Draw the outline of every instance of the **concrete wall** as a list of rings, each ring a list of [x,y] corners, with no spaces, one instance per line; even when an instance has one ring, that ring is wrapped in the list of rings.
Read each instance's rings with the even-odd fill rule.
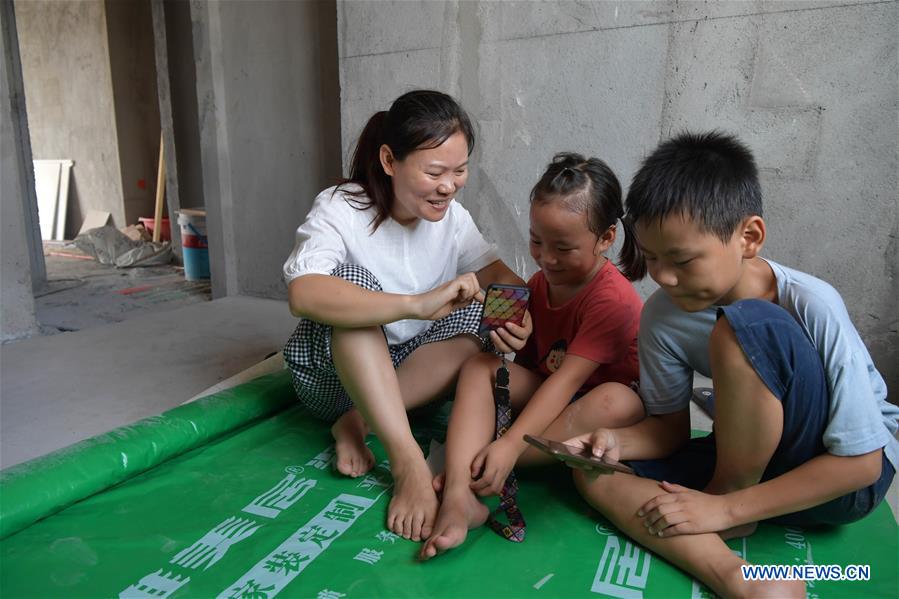
[[[457,96],[472,115],[480,134],[470,181],[461,198],[488,237],[499,244],[504,259],[524,275],[535,271],[527,250],[527,194],[554,151],[573,150],[605,158],[627,186],[642,157],[664,138],[682,129],[724,129],[738,134],[755,151],[761,170],[770,236],[765,255],[831,281],[843,295],[852,316],[896,398],[899,394],[899,338],[897,326],[899,212],[897,208],[897,2],[372,2],[343,0],[338,3],[343,163],[369,114],[386,107],[398,94],[416,87],[436,87]],[[655,287],[648,280],[637,286],[645,295]]]
[[[153,217],[154,213],[160,141],[160,121],[157,94],[153,27],[149,0],[106,0],[107,30],[109,50],[109,66],[111,74],[122,196],[125,224],[136,224],[139,217]]]
[[[115,226],[134,224],[140,216],[153,216],[159,146],[159,118],[157,101],[152,22],[149,0],[87,0],[79,2],[15,1],[34,159],[71,159],[75,161],[70,186],[70,203],[65,238],[72,238],[78,231],[85,215],[92,209],[110,212]]]
[[[195,65],[192,40],[192,26],[189,3],[178,0],[165,0],[164,4],[168,54],[170,58],[169,63],[169,74],[173,124],[175,143],[177,147],[179,202],[183,208],[198,208],[204,206],[200,152],[200,143]]]
[[[335,5],[333,0],[317,2],[207,2],[200,0],[191,2],[204,194],[206,203],[213,287],[215,296],[241,294],[286,298],[286,289],[281,278],[281,266],[292,248],[294,232],[311,205],[316,193],[340,176],[340,141]]]
[[[40,283],[46,278],[42,254],[29,255],[30,242],[38,234],[36,204],[33,198],[34,186],[31,173],[31,156],[27,136],[27,122],[14,12],[8,2],[0,5],[0,39],[2,43],[0,61],[0,343],[34,334],[38,331],[33,294],[32,261]]]
[[[110,212],[116,225],[125,226],[121,172],[116,142],[116,125],[104,2],[97,0],[79,2],[19,1],[15,5],[33,153],[34,159],[71,159],[75,161],[69,190],[70,198],[66,238],[72,238],[90,208]]]

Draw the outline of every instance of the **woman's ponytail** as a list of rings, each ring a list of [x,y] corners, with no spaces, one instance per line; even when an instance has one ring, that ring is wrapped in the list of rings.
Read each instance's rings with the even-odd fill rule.
[[[387,116],[387,111],[378,111],[370,118],[360,135],[352,158],[349,179],[359,183],[364,186],[373,179],[373,172],[380,169],[379,153],[383,138],[383,126]]]
[[[388,117],[388,111],[379,111],[370,118],[359,137],[351,162],[350,176],[340,183],[357,183],[362,189],[358,191],[344,190],[345,194],[359,198],[357,209],[364,210],[374,205],[375,211],[371,224],[374,231],[389,216],[392,205],[393,192],[391,179],[384,171],[380,161],[380,148],[385,142],[385,123]]]

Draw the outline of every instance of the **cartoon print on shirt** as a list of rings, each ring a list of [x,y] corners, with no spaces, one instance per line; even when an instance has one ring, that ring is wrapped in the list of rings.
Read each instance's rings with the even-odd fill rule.
[[[567,347],[567,342],[565,339],[561,339],[555,342],[554,342],[547,354],[541,361],[545,366],[548,372],[553,373],[559,369],[566,353]]]

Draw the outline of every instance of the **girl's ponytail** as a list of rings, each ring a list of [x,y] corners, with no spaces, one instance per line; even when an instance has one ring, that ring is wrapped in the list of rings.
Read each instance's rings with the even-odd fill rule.
[[[621,218],[624,235],[623,244],[619,256],[618,266],[624,276],[631,281],[638,281],[645,277],[647,268],[645,258],[642,252],[636,242],[636,238],[630,216],[626,215]]]

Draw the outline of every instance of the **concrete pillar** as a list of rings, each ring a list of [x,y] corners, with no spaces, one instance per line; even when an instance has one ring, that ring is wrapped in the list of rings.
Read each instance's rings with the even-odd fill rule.
[[[191,3],[194,37],[202,164],[214,296],[241,294],[287,298],[280,270],[292,247],[294,232],[320,190],[335,183],[340,174],[339,142],[340,138],[335,7],[333,0],[306,2],[209,2],[197,0]]]
[[[2,60],[0,64],[0,341],[4,342],[32,335],[39,331],[35,317],[34,287],[42,288],[46,278],[37,220],[33,175],[21,70],[14,12],[10,3],[5,2],[0,5],[0,28],[2,32]]]

